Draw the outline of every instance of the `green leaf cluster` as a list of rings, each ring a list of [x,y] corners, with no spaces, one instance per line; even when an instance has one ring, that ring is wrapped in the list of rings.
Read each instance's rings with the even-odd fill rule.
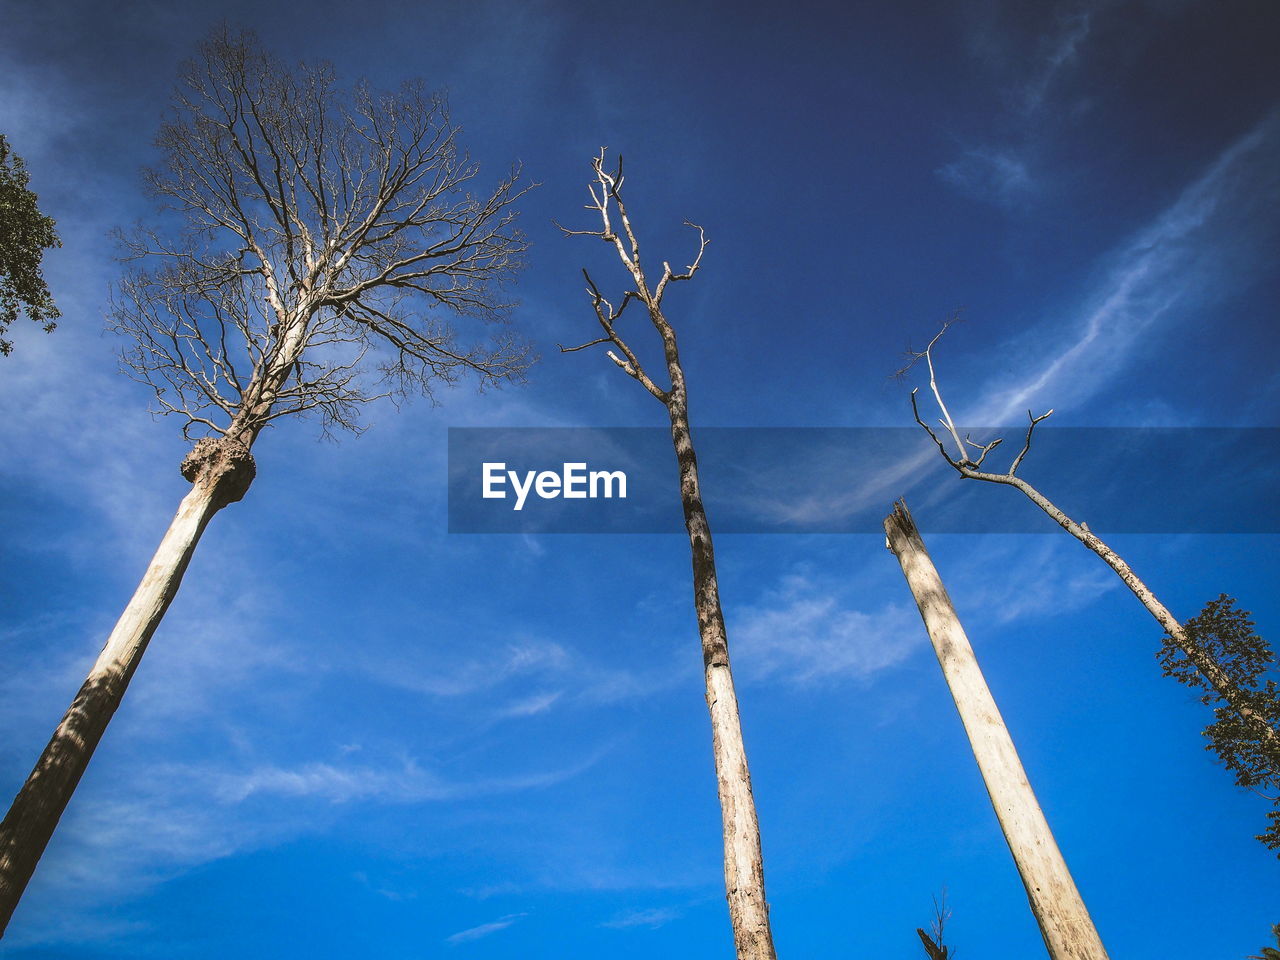
[[[1165,674],[1198,691],[1200,702],[1213,708],[1215,720],[1203,730],[1208,742],[1207,747],[1235,777],[1237,785],[1256,791],[1272,801],[1268,829],[1257,837],[1267,848],[1280,850],[1280,749],[1263,738],[1256,724],[1250,723],[1213,688],[1170,637],[1166,636],[1157,655]],[[1276,678],[1276,658],[1268,643],[1256,633],[1248,611],[1237,609],[1235,599],[1223,594],[1207,603],[1200,614],[1183,624],[1188,638],[1215,661],[1240,692],[1245,709],[1274,729],[1280,724],[1280,690]]]
[[[1263,947],[1260,954],[1250,956],[1247,960],[1280,960],[1280,949],[1269,947]],[[1272,934],[1275,938],[1278,946],[1280,946],[1280,923],[1272,926]]]
[[[53,219],[42,214],[37,206],[37,197],[28,187],[29,177],[22,159],[13,153],[5,137],[0,134],[0,355],[9,355],[13,344],[4,337],[8,329],[22,311],[47,332],[54,330],[59,314],[40,270],[45,249],[61,246]]]

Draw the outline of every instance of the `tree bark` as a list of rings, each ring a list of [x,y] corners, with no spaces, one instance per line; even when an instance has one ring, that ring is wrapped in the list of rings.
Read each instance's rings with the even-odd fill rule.
[[[198,541],[212,516],[222,507],[241,498],[252,481],[255,467],[246,446],[224,438],[200,440],[182,464],[182,472],[194,486],[182,501],[133,596],[115,626],[87,678],[0,825],[0,933],[1,937],[60,819],[130,681],[151,638],[176,593]]]
[[[967,734],[987,790],[1026,891],[1049,954],[1053,960],[1107,960],[1107,954],[1046,821],[950,599],[904,503],[899,501],[884,523],[888,546],[897,558],[917,604]]]
[[[696,456],[692,443],[681,376],[679,389],[673,389],[668,405],[673,441],[679,467],[682,503],[692,556],[694,600],[703,653],[706,696],[713,733],[713,750],[722,818],[726,893],[738,960],[776,960],[770,925],[768,904],[765,896],[761,839],[729,657],[726,631],[719,595],[712,538],[701,495]]]

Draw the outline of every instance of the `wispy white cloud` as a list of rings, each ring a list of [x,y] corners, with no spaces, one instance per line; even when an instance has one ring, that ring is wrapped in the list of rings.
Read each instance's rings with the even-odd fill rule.
[[[1042,116],[1050,105],[1052,88],[1076,60],[1089,35],[1095,12],[1087,6],[1056,14],[1036,42],[1029,46],[1034,51],[1028,59],[1026,40],[994,42],[990,34],[1001,30],[991,19],[978,18],[974,30],[985,35],[971,38],[971,46],[989,61],[998,61],[1003,72],[1015,75],[1005,86],[1003,100],[1013,108],[1005,118],[1007,134],[997,142],[971,143],[963,147],[960,157],[937,168],[937,176],[974,198],[990,200],[1008,209],[1024,204],[1043,188],[1035,169],[1036,159],[1042,152],[1038,141],[1043,134]]]
[[[494,934],[510,927],[520,919],[528,915],[527,913],[516,913],[507,915],[496,920],[457,932],[444,938],[444,942],[453,945],[474,941]]]
[[[1078,405],[1106,388],[1118,371],[1147,345],[1173,306],[1212,300],[1226,270],[1238,271],[1249,259],[1265,255],[1259,248],[1273,218],[1258,218],[1258,202],[1268,203],[1280,181],[1274,161],[1280,142],[1280,113],[1272,113],[1226,149],[1161,214],[1110,257],[1101,283],[1084,299],[1080,314],[1047,318],[1021,339],[1016,352],[1031,360],[1014,378],[987,387],[983,403],[964,412],[964,423],[997,424],[1016,421],[1030,407]]]
[[[403,803],[448,800],[548,787],[575,777],[596,764],[608,749],[598,749],[576,763],[564,768],[453,781],[423,767],[412,757],[393,765],[357,765],[329,762],[314,762],[287,766],[267,764],[244,771],[186,771],[183,775],[190,779],[201,778],[210,783],[213,795],[225,803],[241,803],[256,795],[315,799],[334,804],[368,801]]]
[[[1029,113],[1040,110],[1044,105],[1047,93],[1056,77],[1075,60],[1079,48],[1087,38],[1091,27],[1092,13],[1087,9],[1074,11],[1058,18],[1053,28],[1042,40],[1042,53],[1035,65],[1035,71],[1029,80],[1023,85],[1021,101],[1022,108]]]
[[[925,474],[939,474],[948,469],[937,456],[936,448],[925,440],[912,449],[893,446],[891,456],[867,455],[852,463],[845,443],[834,443],[825,448],[815,446],[799,471],[793,463],[779,461],[770,469],[757,471],[731,492],[735,505],[749,516],[759,516],[765,523],[797,526],[804,528],[834,526],[869,509],[882,512],[911,485],[919,483]]]
[[[506,896],[521,893],[527,890],[525,886],[509,880],[505,880],[501,882],[474,887],[463,888],[459,892],[466,896],[479,900],[485,900],[497,896]]]
[[[176,600],[153,640],[107,736],[149,743],[170,740],[180,731],[207,726],[211,716],[222,729],[233,730],[236,722],[226,715],[226,706],[256,687],[304,686],[323,674],[325,667],[302,655],[289,636],[270,636],[263,615],[278,602],[269,586],[253,581],[242,569],[210,567]],[[58,613],[37,615],[0,632],[11,669],[0,674],[0,726],[12,733],[14,743],[42,744],[86,676],[126,596],[99,610],[70,607]]]
[[[0,464],[0,473],[28,483],[39,482],[44,497],[93,512],[103,523],[98,547],[131,561],[149,556],[187,486],[178,473],[182,447],[146,414],[147,397],[116,372],[112,342],[97,336],[102,307],[82,285],[73,291],[54,292],[67,319],[53,335],[30,338],[8,359],[0,383],[0,401],[6,412],[3,440],[22,455]],[[102,283],[93,293],[106,293],[100,261],[93,256],[72,251],[63,265]],[[79,544],[46,542],[43,546],[74,550]],[[76,241],[63,237],[69,247]],[[21,538],[21,529],[10,534]]]
[[[776,677],[798,685],[836,678],[865,679],[904,660],[920,645],[922,638],[915,612],[897,604],[882,605],[868,612],[853,608],[831,582],[819,582],[809,573],[792,573],[754,605],[740,607],[730,615],[729,629],[739,664],[754,678]]]
[[[564,690],[557,690],[538,694],[525,698],[520,699],[502,708],[499,712],[503,717],[525,717],[532,716],[546,712],[563,696]]]
[[[437,697],[462,697],[496,688],[516,679],[531,680],[563,673],[573,656],[559,643],[528,638],[519,638],[486,650],[483,656],[469,655],[463,656],[433,649],[422,651],[421,658],[430,662],[431,669],[415,669],[412,654],[408,664],[398,650],[395,656],[384,659],[375,656],[366,658],[363,665],[371,676],[383,683]]]
[[[941,167],[937,172],[941,178],[973,196],[994,199],[1003,205],[1010,206],[1019,202],[1034,191],[1036,186],[1032,178],[1025,155],[1011,147],[970,147],[957,159]]]
[[[286,767],[273,765],[261,766],[245,772],[221,772],[215,776],[215,795],[223,803],[240,803],[256,795],[317,799],[336,804],[373,800],[400,802],[440,799],[450,796],[453,790],[437,776],[423,769],[414,761],[406,759],[401,766],[385,768],[318,762]]]
[[[330,828],[351,805],[437,803],[547,788],[577,776],[599,761],[608,748],[594,751],[575,764],[557,769],[459,778],[432,771],[414,759],[353,764],[342,758],[327,762],[258,765],[239,770],[223,765],[192,763],[156,763],[146,756],[117,757],[110,783],[99,783],[69,809],[24,900],[23,934],[34,944],[96,938],[117,932],[111,924],[99,925],[93,919],[117,903],[200,865]],[[74,897],[84,923],[69,929],[61,923],[59,905]],[[409,896],[369,885],[389,900]]]
[[[949,587],[960,608],[983,611],[984,620],[1004,624],[1064,613],[1087,606],[1102,595],[1120,588],[1122,583],[1110,570],[1068,538],[1054,537],[1010,540],[1002,537],[978,539],[967,556],[969,562],[946,572]]]
[[[27,894],[22,905],[22,922],[15,922],[6,932],[5,947],[16,951],[25,948],[39,948],[45,950],[52,944],[105,943],[144,934],[151,929],[149,924],[142,921],[121,919],[104,913],[76,912],[31,903],[31,897]]]
[[[405,902],[417,899],[418,895],[417,890],[400,890],[392,889],[388,886],[374,882],[365,871],[358,871],[351,876],[360,885],[371,892],[385,899],[395,902]]]
[[[600,926],[613,929],[628,929],[642,927],[650,929],[657,929],[672,921],[680,918],[684,914],[681,909],[674,907],[663,907],[631,910],[625,911],[606,921],[601,923]]]
[[[844,573],[839,580],[803,567],[786,575],[756,603],[731,612],[729,630],[738,669],[752,681],[781,680],[800,687],[841,680],[868,680],[900,664],[927,646],[927,634],[893,563]],[[972,541],[963,566],[947,564],[943,551],[940,566],[959,608],[983,611],[984,622],[1012,624],[1083,607],[1121,584],[1112,572],[1068,538],[1035,538],[982,537]],[[861,599],[854,597],[843,583],[857,584]]]
[[[1103,397],[1111,424],[1129,426],[1187,424],[1191,415],[1163,401],[1134,396],[1122,389],[1121,371],[1138,362],[1193,308],[1205,311],[1276,246],[1275,196],[1280,195],[1280,167],[1271,162],[1280,150],[1280,114],[1270,114],[1225,149],[1182,190],[1169,206],[1098,262],[1095,283],[1071,306],[1034,320],[998,348],[1002,375],[991,376],[989,357],[976,367],[976,378],[951,358],[961,340],[955,331],[942,340],[935,355],[944,396],[960,427],[1013,426],[1016,431],[1005,436],[1006,449],[1019,450],[1027,409],[1076,411]],[[805,466],[805,478],[840,478],[825,489],[815,489],[811,480],[797,486],[791,464],[780,464],[776,476],[762,471],[733,492],[740,506],[775,523],[835,523],[890,501],[930,473],[943,484],[959,482],[926,441],[916,453],[851,462],[848,451],[835,445],[826,457],[819,449]],[[921,411],[927,421],[936,416],[927,386],[920,393]]]
[[[559,642],[536,637],[514,635],[512,639],[491,644],[480,640],[463,649],[434,646],[390,652],[367,651],[359,666],[369,678],[385,685],[473,706],[493,720],[518,719],[544,714],[554,709],[642,698],[667,690],[690,675],[689,662],[673,655],[635,666],[597,661]]]

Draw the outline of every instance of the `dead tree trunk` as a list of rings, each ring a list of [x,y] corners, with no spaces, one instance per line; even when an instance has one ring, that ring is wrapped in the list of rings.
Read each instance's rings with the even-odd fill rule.
[[[612,361],[666,406],[679,470],[682,505],[691,549],[694,597],[704,664],[705,694],[712,726],[714,758],[722,819],[726,892],[738,960],[776,960],[765,893],[760,833],[729,658],[726,629],[720,602],[712,538],[702,499],[696,457],[689,425],[686,386],[674,330],[660,307],[668,284],[690,279],[698,268],[707,241],[700,228],[700,247],[696,260],[683,273],[674,272],[666,262],[656,286],[650,286],[640,262],[639,247],[620,194],[623,177],[621,159],[615,174],[603,170],[603,153],[592,162],[597,178],[592,188],[593,208],[603,218],[601,231],[563,231],[567,234],[597,236],[613,246],[633,283],[616,310],[587,275],[588,292],[605,336],[580,346],[560,349],[568,353],[601,344],[615,345],[623,356],[608,351]],[[635,353],[613,326],[633,300],[643,305],[662,342],[670,388],[662,389],[646,373]],[[620,235],[610,221],[610,210],[615,210],[622,229]]]
[[[760,834],[730,663],[724,619],[720,601],[712,538],[702,500],[695,452],[692,442],[684,400],[683,378],[673,340],[670,353],[673,377],[680,380],[679,396],[668,402],[673,442],[679,467],[682,503],[692,556],[694,602],[701,638],[706,696],[713,733],[713,750],[722,815],[725,884],[739,960],[764,960],[775,957],[765,895]]]
[[[194,484],[192,490],[184,497],[143,578],[78,693],[0,825],[0,935],[4,931],[64,811],[126,689],[151,638],[176,593],[193,552],[210,519],[222,507],[243,497],[254,477],[254,464],[248,449],[233,439],[200,440],[182,464],[183,475]]]
[[[950,599],[904,503],[899,501],[884,523],[888,546],[898,559],[917,604],[967,734],[995,812],[1014,859],[1050,956],[1054,960],[1106,960],[1107,954],[1051,832]]]

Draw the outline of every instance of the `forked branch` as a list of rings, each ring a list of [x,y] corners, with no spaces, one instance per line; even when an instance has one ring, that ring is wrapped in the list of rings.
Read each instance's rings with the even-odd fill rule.
[[[916,363],[923,360],[929,372],[929,385],[940,412],[939,425],[945,429],[955,444],[959,458],[951,456],[941,438],[921,417],[917,400],[918,387],[912,390],[910,397],[914,419],[929,435],[948,464],[963,476],[999,482],[1007,482],[1016,476],[1019,467],[1030,449],[1035,427],[1054,413],[1053,408],[1036,417],[1031,410],[1027,411],[1029,423],[1023,448],[1013,461],[1008,470],[1001,474],[984,473],[979,470],[989,454],[1003,442],[1003,438],[997,438],[985,444],[973,441],[967,433],[962,439],[940,390],[933,359],[933,349],[949,328],[959,321],[958,316],[946,321],[922,352],[908,351],[909,363],[897,372],[898,377],[904,377]],[[976,452],[976,457],[970,455],[970,449]]]
[[[565,236],[592,236],[610,244],[631,277],[633,287],[625,292],[617,307],[603,295],[587,271],[583,270],[587,292],[604,336],[573,346],[558,345],[561,353],[570,353],[601,345],[612,345],[618,352],[607,350],[606,356],[662,403],[669,404],[676,392],[683,389],[677,358],[674,332],[661,310],[661,303],[669,284],[690,280],[699,270],[708,242],[703,227],[689,221],[684,224],[699,233],[698,249],[692,262],[682,271],[676,272],[667,261],[663,261],[663,271],[655,287],[649,283],[640,259],[640,246],[622,195],[624,179],[622,156],[612,171],[605,169],[605,152],[604,148],[591,162],[596,181],[588,186],[591,202],[584,207],[599,216],[601,225],[597,230],[572,229],[556,223]],[[671,386],[663,388],[646,372],[637,355],[615,326],[631,302],[639,302],[644,306],[664,345]],[[615,222],[621,225],[621,234],[614,226]]]

